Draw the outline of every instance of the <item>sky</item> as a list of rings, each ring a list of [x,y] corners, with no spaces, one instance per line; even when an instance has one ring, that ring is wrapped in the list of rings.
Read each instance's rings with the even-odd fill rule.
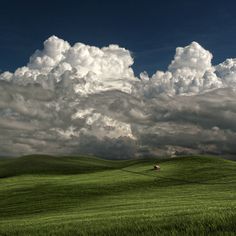
[[[215,65],[229,57],[235,57],[236,51],[236,46],[235,42],[236,32],[235,28],[236,18],[235,11],[236,5],[235,1],[202,1],[180,0],[136,1],[128,0],[110,1],[104,0],[96,1],[86,0],[70,1],[22,1],[2,0],[0,10],[0,70],[4,71],[8,70],[13,71],[17,68],[26,64],[30,55],[42,44],[42,42],[52,35],[65,39],[71,43],[80,42],[100,47],[113,43],[129,49],[135,59],[135,63],[133,67],[136,74],[138,74],[144,70],[151,74],[155,72],[157,68],[165,70],[174,53],[177,46],[184,46],[195,40],[214,54],[213,61]]]
[[[226,3],[215,1],[116,1],[42,1],[35,3],[31,1],[2,1],[0,11],[0,69],[0,156],[17,156],[29,154],[44,154],[63,155],[86,154],[117,159],[204,153],[222,155],[236,155],[236,46],[234,42],[236,30],[235,4],[230,1]]]

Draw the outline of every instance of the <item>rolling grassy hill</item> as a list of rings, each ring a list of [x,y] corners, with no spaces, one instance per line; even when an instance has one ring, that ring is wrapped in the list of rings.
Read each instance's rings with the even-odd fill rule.
[[[63,157],[41,156],[27,156],[15,159],[6,159],[0,160],[0,235],[38,235],[42,236],[53,235],[157,235],[236,235],[236,162],[212,157],[183,157],[158,161],[161,167],[161,171],[157,172],[152,169],[157,160],[151,159],[123,161],[110,161],[89,157]]]

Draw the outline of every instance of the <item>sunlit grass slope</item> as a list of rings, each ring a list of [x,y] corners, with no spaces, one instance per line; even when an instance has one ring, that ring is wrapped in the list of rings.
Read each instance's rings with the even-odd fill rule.
[[[236,235],[236,162],[213,157],[181,157],[173,159],[159,161],[152,159],[124,161],[110,161],[89,157],[62,157],[40,156],[28,156],[16,159],[0,160],[0,235],[40,235],[44,236],[51,235],[159,235]],[[158,172],[153,170],[153,164],[159,162],[162,171]]]

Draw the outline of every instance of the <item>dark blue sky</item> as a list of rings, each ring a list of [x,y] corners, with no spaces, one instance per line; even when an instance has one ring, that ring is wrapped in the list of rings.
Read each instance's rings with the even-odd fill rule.
[[[149,73],[153,73],[156,69],[166,69],[174,54],[176,46],[184,46],[193,41],[197,41],[204,47],[212,52],[214,56],[213,62],[218,63],[230,57],[236,57],[236,1],[204,1],[200,0],[196,1],[187,0],[143,1],[133,1],[129,0],[109,1],[102,0],[96,1],[86,0],[68,1],[7,1],[1,0],[0,5],[0,71],[8,70],[13,71],[18,67],[26,64],[30,55],[37,49],[42,47],[43,41],[51,35],[56,35],[68,41],[72,44],[79,41],[84,43],[101,47],[113,43],[118,44],[132,51],[135,58],[135,63],[134,67],[136,74],[146,69]]]

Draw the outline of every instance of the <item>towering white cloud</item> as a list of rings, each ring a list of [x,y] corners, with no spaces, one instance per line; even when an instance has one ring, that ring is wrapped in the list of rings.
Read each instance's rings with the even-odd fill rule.
[[[208,51],[203,48],[196,42],[192,42],[190,45],[183,48],[179,46],[176,50],[176,53],[174,57],[166,72],[158,71],[150,78],[146,77],[142,72],[140,78],[145,81],[145,86],[141,88],[144,89],[145,93],[152,96],[155,96],[161,93],[167,93],[170,95],[191,95],[205,92],[210,90],[224,87],[230,84],[223,84],[222,79],[217,77],[215,73],[215,69],[211,63],[212,58],[212,54]]]
[[[27,66],[30,70],[37,70],[41,73],[43,74],[47,74],[54,68],[64,60],[66,56],[65,55],[70,48],[70,47],[69,43],[63,40],[56,37],[57,36],[52,36],[44,42],[44,48],[42,51],[38,50],[30,57],[30,60]]]
[[[186,48],[179,47],[176,49],[176,53],[174,59],[171,63],[168,70],[175,74],[175,73],[179,73],[182,70],[189,70],[190,74],[197,77],[202,77],[207,70],[211,69],[212,65],[211,64],[212,57],[213,57],[211,53],[203,48],[196,42],[192,42],[190,45],[185,47]]]
[[[216,66],[211,65],[212,54],[195,42],[185,47],[179,47],[167,71],[158,71],[150,77],[146,72],[140,74],[140,78],[135,77],[132,67],[134,61],[129,51],[116,45],[100,48],[78,43],[72,46],[67,42],[54,36],[44,41],[44,48],[35,52],[30,58],[29,63],[25,66],[17,69],[14,73],[6,72],[0,74],[0,150],[1,154],[42,153],[89,153],[118,158],[137,155],[155,155],[164,151],[193,152],[197,151],[220,152],[236,152],[235,148],[231,141],[236,137],[236,95],[234,91],[236,87],[236,59],[228,59],[224,62]]]
[[[222,80],[222,82],[225,86],[229,86],[236,87],[236,59],[227,59],[226,61],[220,64],[215,67],[216,73]]]

